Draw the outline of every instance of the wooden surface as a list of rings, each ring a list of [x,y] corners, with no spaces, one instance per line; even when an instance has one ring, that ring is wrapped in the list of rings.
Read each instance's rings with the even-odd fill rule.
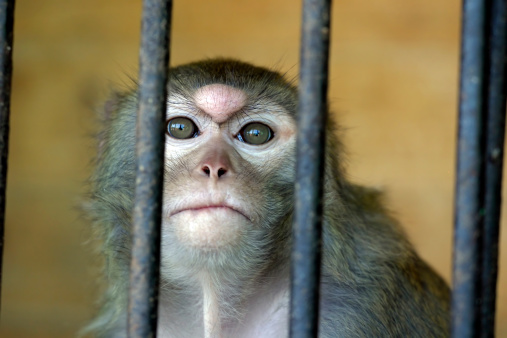
[[[112,87],[124,89],[137,74],[141,1],[102,0],[27,0],[17,2],[15,25],[13,94],[2,305],[0,337],[70,337],[91,318],[97,296],[96,271],[98,258],[91,254],[88,227],[79,210],[94,151],[89,135],[93,133],[94,107],[98,107]],[[454,177],[459,47],[460,1],[342,0],[333,3],[330,104],[345,131],[345,141],[348,151],[348,174],[353,181],[385,189],[389,207],[402,223],[420,254],[449,281],[451,268],[453,183]],[[292,0],[224,1],[195,1],[175,1],[174,14],[172,64],[216,56],[230,56],[285,71],[296,77],[299,47],[300,3]],[[498,337],[507,337],[507,250],[502,250],[497,321]],[[504,225],[501,248],[506,249],[507,237]]]

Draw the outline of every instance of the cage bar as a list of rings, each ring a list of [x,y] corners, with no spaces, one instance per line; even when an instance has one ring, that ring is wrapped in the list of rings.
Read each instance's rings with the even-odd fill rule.
[[[6,183],[8,164],[7,160],[8,154],[10,104],[11,94],[12,64],[13,33],[14,13],[15,0],[0,0],[0,95],[0,294],[1,296],[2,266],[3,257],[4,235],[5,211],[6,201],[5,197],[6,193]]]
[[[128,336],[132,338],[156,337],[160,262],[160,231],[162,204],[163,167],[167,89],[172,1],[168,0],[145,0],[143,3],[141,48],[140,53],[140,80],[138,97],[137,140],[137,171],[135,197],[135,204],[133,212],[133,241],[129,295]]]
[[[453,283],[452,306],[452,336],[458,338],[472,337],[477,336],[480,331],[476,301],[480,296],[480,237],[484,220],[482,208],[483,204],[484,172],[482,163],[483,155],[483,121],[485,114],[485,60],[484,53],[486,49],[485,24],[486,9],[485,2],[480,0],[463,0],[460,90],[456,184]]]
[[[452,333],[454,337],[494,337],[497,274],[498,264],[498,247],[505,126],[507,59],[507,3],[503,0],[480,1],[464,0],[463,12],[462,53],[457,179],[456,185],[454,269],[453,281],[454,285],[452,306],[453,312]]]
[[[331,0],[305,0],[303,4],[300,81],[299,88],[296,182],[295,187],[295,205],[291,275],[291,302],[290,335],[293,338],[317,337],[319,312],[319,291],[321,256],[322,202],[324,164],[325,130],[327,107],[328,69]]]
[[[480,311],[481,321],[481,337],[494,337],[497,280],[498,270],[498,252],[499,230],[501,207],[501,197],[505,130],[507,61],[507,2],[503,0],[492,0],[487,21],[490,25],[488,29],[489,34],[488,47],[487,71],[488,79],[486,133],[485,172],[485,190],[484,225],[482,247],[481,307]]]

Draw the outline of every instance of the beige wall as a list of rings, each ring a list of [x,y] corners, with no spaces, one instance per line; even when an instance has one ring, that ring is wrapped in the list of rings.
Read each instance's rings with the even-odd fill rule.
[[[93,105],[99,105],[111,87],[123,87],[129,83],[128,76],[136,76],[141,4],[139,0],[27,0],[18,2],[16,10],[13,92],[3,291],[2,317],[0,337],[69,337],[91,317],[95,295],[94,267],[97,260],[85,244],[88,226],[81,218],[78,208],[93,151],[93,145],[88,136],[93,130]],[[452,230],[452,214],[459,36],[460,1],[342,0],[334,2],[331,60],[330,97],[333,110],[347,130],[345,139],[349,155],[349,176],[353,181],[384,188],[390,207],[403,224],[421,255],[450,281]],[[211,56],[229,56],[280,69],[295,75],[297,70],[300,2],[293,0],[221,1],[175,1],[174,11],[172,65]],[[507,251],[503,250],[499,286],[498,334],[507,338]],[[502,245],[504,250],[507,236],[503,228]]]

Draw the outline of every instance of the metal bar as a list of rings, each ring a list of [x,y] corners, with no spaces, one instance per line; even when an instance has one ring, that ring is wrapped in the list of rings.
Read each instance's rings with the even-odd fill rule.
[[[6,201],[5,197],[6,191],[6,184],[8,161],[7,163],[8,151],[11,88],[12,70],[13,27],[14,21],[14,14],[15,0],[1,0],[0,3],[0,297],[1,299],[3,248],[4,244],[4,233],[5,211]]]
[[[480,309],[478,303],[480,297],[482,232],[484,219],[484,136],[483,129],[486,110],[486,57],[487,43],[486,34],[487,12],[486,2],[482,0],[463,0],[461,59],[461,69],[458,136],[457,172],[456,179],[454,253],[452,309],[452,336],[458,338],[477,337],[480,332]]]
[[[160,229],[162,206],[162,194],[164,155],[164,130],[166,111],[168,67],[169,63],[169,43],[171,20],[172,0],[144,0],[143,5],[142,29],[140,60],[140,79],[137,128],[137,172],[135,198],[135,204],[133,212],[133,241],[130,282],[128,326],[128,337],[143,338],[156,337],[159,282],[160,258]]]
[[[293,235],[291,301],[290,334],[291,338],[300,338],[317,337],[319,312],[319,291],[321,256],[322,202],[324,164],[325,130],[327,107],[328,69],[331,0],[305,0],[303,4],[303,15],[298,117],[297,158],[295,194],[295,211]]]
[[[485,190],[484,225],[482,247],[481,320],[481,337],[494,337],[497,276],[498,272],[498,251],[499,227],[501,208],[501,196],[505,127],[506,102],[507,54],[507,2],[503,0],[492,0],[490,11],[491,19],[487,21],[490,25],[489,29],[488,88],[487,115],[486,127]]]

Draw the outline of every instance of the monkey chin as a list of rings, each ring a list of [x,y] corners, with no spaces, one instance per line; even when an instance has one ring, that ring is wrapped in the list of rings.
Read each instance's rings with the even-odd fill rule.
[[[208,207],[204,208],[183,210],[172,216],[170,222],[177,239],[182,245],[190,249],[201,251],[219,251],[233,247],[241,242],[242,235],[250,225],[250,221],[243,215],[237,211],[227,207]]]

